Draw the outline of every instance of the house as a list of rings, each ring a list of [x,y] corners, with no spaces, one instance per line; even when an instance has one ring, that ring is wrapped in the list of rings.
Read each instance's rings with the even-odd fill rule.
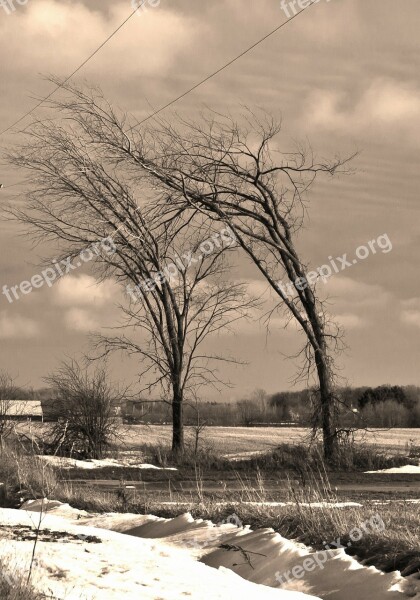
[[[59,420],[60,414],[60,404],[57,399],[49,398],[43,398],[41,401],[44,422],[55,422]]]
[[[37,400],[0,400],[0,402],[4,416],[7,419],[19,421],[43,421],[43,413],[41,401]]]
[[[139,399],[131,399],[126,401],[123,406],[121,412],[123,419],[129,422],[140,423],[142,422],[165,423],[170,420],[171,408],[169,404],[156,400],[137,398]]]
[[[125,419],[134,421],[143,420],[146,415],[150,410],[147,405],[147,401],[139,399],[140,400],[128,400],[126,401],[122,411]]]

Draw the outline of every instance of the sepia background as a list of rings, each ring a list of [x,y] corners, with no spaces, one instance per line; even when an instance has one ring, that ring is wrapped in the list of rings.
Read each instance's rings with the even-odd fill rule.
[[[236,114],[240,105],[264,108],[284,122],[278,151],[289,150],[296,140],[309,141],[319,156],[360,152],[353,163],[354,174],[314,186],[307,225],[300,237],[300,247],[313,268],[324,264],[330,256],[353,255],[357,247],[386,233],[392,242],[393,251],[372,256],[330,279],[326,286],[333,303],[330,310],[345,327],[348,349],[342,361],[343,375],[352,385],[420,384],[418,363],[420,330],[418,157],[420,148],[420,59],[416,48],[420,5],[413,0],[396,3],[388,0],[333,0],[313,5],[305,14],[175,105],[174,111],[191,118],[207,108]],[[112,103],[141,119],[224,64],[285,19],[278,0],[218,0],[206,1],[161,0],[160,4],[142,11],[83,68],[78,79],[100,86]],[[79,1],[31,0],[8,15],[0,7],[0,54],[2,58],[0,129],[4,129],[51,90],[51,84],[41,78],[45,74],[67,75],[82,62],[133,9],[129,0],[93,0]],[[87,351],[89,331],[115,323],[120,292],[110,281],[97,286],[88,270],[79,270],[50,289],[45,287],[10,305],[4,295],[0,295],[0,361],[4,369],[16,375],[23,384],[40,386],[44,375],[56,366],[62,356]],[[242,323],[234,334],[228,332],[212,342],[250,365],[227,368],[224,374],[236,387],[224,395],[239,396],[258,386],[272,392],[290,388],[295,365],[282,357],[299,349],[298,333],[292,328],[273,327],[268,337],[262,323]],[[20,236],[18,225],[0,222],[0,287],[15,285],[37,273],[39,257],[49,253],[46,247],[31,248],[29,236]],[[25,185],[13,186],[26,176],[0,164],[0,202],[19,201],[18,194],[25,192]],[[258,279],[254,268],[243,261],[232,276],[250,280],[252,290],[263,295],[266,285]],[[136,363],[115,361],[118,377],[135,377]],[[8,133],[1,138],[2,148],[11,149],[20,136]],[[34,113],[41,118],[45,108]]]

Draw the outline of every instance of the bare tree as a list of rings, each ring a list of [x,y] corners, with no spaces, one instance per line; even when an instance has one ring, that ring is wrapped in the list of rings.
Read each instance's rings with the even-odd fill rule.
[[[123,156],[128,156],[140,182],[154,187],[156,195],[160,196],[162,207],[170,205],[175,219],[179,218],[179,210],[199,211],[211,219],[230,226],[240,246],[266,280],[279,299],[278,308],[283,309],[290,320],[295,320],[306,341],[301,352],[302,364],[297,380],[303,378],[312,383],[313,375],[316,382],[316,404],[314,428],[322,427],[325,458],[331,459],[334,454],[339,432],[336,423],[336,411],[338,399],[335,393],[336,381],[335,354],[341,347],[341,334],[337,325],[329,318],[317,291],[320,276],[308,273],[308,266],[297,250],[296,237],[303,224],[306,211],[305,197],[315,179],[320,175],[329,176],[344,171],[346,162],[338,158],[329,162],[317,162],[310,148],[298,148],[294,153],[280,154],[275,163],[271,147],[281,128],[267,115],[260,118],[249,113],[245,122],[240,125],[230,118],[217,115],[202,119],[199,123],[180,121],[177,126],[160,121],[139,131],[127,129]]]
[[[51,446],[53,451],[72,456],[76,455],[85,458],[101,459],[105,451],[118,438],[120,423],[118,416],[119,409],[126,397],[127,389],[121,390],[109,381],[106,368],[103,364],[91,371],[86,367],[82,367],[75,359],[67,362],[63,362],[60,369],[45,379],[53,390],[56,398],[56,413],[59,419],[52,425],[51,436]]]
[[[130,139],[125,131],[128,127],[125,116],[119,117],[98,92],[85,91],[66,84],[64,88],[70,95],[50,104],[64,117],[61,126],[55,121],[38,122],[26,131],[29,141],[10,159],[17,165],[34,172],[35,180],[24,209],[11,208],[10,212],[34,230],[36,241],[52,240],[61,244],[61,261],[74,257],[107,237],[111,251],[99,253],[95,265],[101,278],[111,277],[126,286],[128,297],[122,308],[125,318],[121,325],[123,333],[98,337],[94,340],[103,348],[102,355],[114,350],[122,350],[140,357],[143,367],[139,377],[149,391],[160,385],[164,400],[172,404],[173,420],[173,451],[183,451],[183,401],[189,395],[197,394],[202,386],[222,384],[215,367],[217,361],[230,360],[218,352],[209,353],[203,347],[208,337],[228,328],[233,322],[246,315],[253,304],[246,296],[244,285],[227,281],[228,260],[227,253],[234,245],[230,230],[222,232],[197,211],[174,213],[152,181],[140,176],[134,156],[143,152],[141,141]],[[129,326],[139,337],[126,335]]]
[[[189,406],[193,409],[195,422],[194,424],[190,426],[193,436],[193,452],[195,457],[198,456],[200,440],[202,434],[205,430],[207,426],[207,421],[201,417],[200,404],[199,400],[195,397],[195,402],[190,402]]]
[[[14,378],[8,373],[3,370],[0,374],[0,444],[3,445],[5,439],[13,432],[14,425],[12,418],[12,411],[15,417],[19,412],[12,406],[16,403],[12,402],[19,398],[20,388],[15,383]]]

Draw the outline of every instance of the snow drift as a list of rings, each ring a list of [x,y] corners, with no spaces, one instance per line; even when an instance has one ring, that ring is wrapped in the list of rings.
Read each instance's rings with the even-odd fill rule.
[[[148,515],[120,514],[91,515],[57,502],[47,502],[48,514],[42,517],[41,529],[68,533],[59,543],[48,540],[48,533],[43,535],[37,549],[34,582],[39,589],[50,590],[58,598],[112,600],[125,596],[129,598],[176,600],[186,596],[197,599],[225,599],[233,596],[248,599],[306,600],[324,598],[330,600],[391,600],[420,599],[419,581],[413,578],[402,578],[398,572],[385,574],[372,567],[365,567],[341,550],[333,550],[319,568],[304,572],[304,577],[287,577],[280,588],[279,576],[303,564],[307,558],[315,559],[321,554],[305,546],[286,539],[269,529],[253,531],[248,527],[239,526],[237,519],[218,525],[185,514],[174,519],[164,519]],[[0,542],[0,558],[8,556],[10,566],[18,565],[21,570],[28,568],[33,542],[16,540],[6,526],[11,526],[16,532],[19,525],[36,526],[39,520],[40,500],[25,504],[25,510],[0,510],[1,535]]]

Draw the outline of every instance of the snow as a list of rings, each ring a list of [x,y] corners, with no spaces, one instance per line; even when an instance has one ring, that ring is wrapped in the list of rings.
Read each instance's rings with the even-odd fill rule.
[[[225,568],[215,569],[194,560],[189,552],[151,539],[143,539],[103,529],[73,524],[62,517],[42,515],[41,529],[45,531],[38,542],[33,571],[32,583],[36,589],[49,593],[56,598],[71,600],[118,600],[122,598],[136,600],[179,600],[184,597],[200,600],[224,600],[238,596],[246,600],[320,600],[315,597],[292,591],[277,590],[247,581]],[[0,538],[0,559],[4,559],[8,575],[13,579],[13,573],[20,572],[28,573],[34,542],[16,540],[6,527],[31,526],[35,528],[41,516],[24,510],[0,509],[1,536],[9,533],[9,539]],[[48,541],[47,529],[53,532],[61,531],[69,534],[60,543]],[[100,543],[89,541],[86,536],[94,536],[100,539]]]
[[[306,546],[286,539],[270,529],[252,531],[248,526],[240,528],[227,524],[215,527],[211,522],[194,519],[187,514],[173,519],[164,519],[134,515],[125,517],[110,515],[102,515],[89,522],[98,526],[117,527],[119,531],[135,536],[159,539],[167,545],[179,548],[189,548],[193,557],[200,558],[206,564],[215,568],[223,567],[233,571],[245,579],[259,584],[280,589],[280,585],[276,578],[286,573],[309,558],[317,559],[322,562],[325,557],[322,552],[314,551]],[[322,567],[306,573],[303,580],[292,579],[289,584],[285,583],[283,587],[291,587],[330,600],[401,600],[410,597],[420,599],[420,594],[417,590],[420,582],[409,578],[404,578],[397,572],[385,574],[374,567],[365,567],[340,549],[331,551]],[[245,560],[240,552],[220,548],[221,544],[246,550],[250,563]]]
[[[38,457],[51,465],[65,469],[75,468],[84,469],[94,469],[108,467],[127,467],[152,470],[161,470],[176,471],[176,468],[168,467],[164,468],[146,463],[142,463],[135,459],[126,459],[122,461],[118,461],[115,459],[100,459],[80,460],[49,455],[43,455]]]
[[[79,538],[66,541],[64,553],[62,544],[39,541],[34,581],[40,589],[51,589],[56,598],[113,600],[124,595],[129,599],[178,600],[185,596],[202,600],[223,599],[239,595],[243,599],[307,600],[317,598],[337,600],[404,600],[409,597],[420,600],[419,579],[404,578],[397,572],[384,574],[374,567],[364,567],[341,549],[323,553],[284,538],[269,528],[253,531],[249,528],[226,523],[218,525],[185,514],[171,520],[149,515],[107,513],[99,515],[88,514],[57,502],[40,500],[24,504],[26,510],[0,510],[0,525],[37,524],[41,508],[49,512],[42,516],[42,528],[76,534]],[[27,567],[33,543],[0,538],[0,556],[9,556],[9,565],[20,565],[23,569]],[[320,567],[305,572],[301,580],[290,576],[279,583],[278,578],[308,559],[322,563]],[[83,538],[87,535],[101,538],[102,543],[90,543]],[[4,528],[0,528],[0,535],[4,535]]]
[[[375,471],[368,471],[365,473],[377,473],[400,474],[420,474],[420,466],[410,465],[406,465],[406,466],[391,468]]]
[[[29,512],[44,513],[53,512],[55,516],[61,516],[69,520],[79,520],[82,516],[87,517],[90,515],[86,511],[77,509],[70,506],[69,504],[47,499],[41,500],[28,500],[22,504],[21,509]]]

